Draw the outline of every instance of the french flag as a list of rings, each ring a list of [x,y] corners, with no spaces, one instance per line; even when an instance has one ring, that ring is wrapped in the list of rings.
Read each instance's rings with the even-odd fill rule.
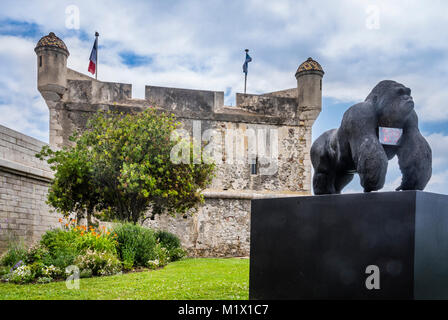
[[[93,48],[92,49],[90,57],[90,61],[88,69],[88,72],[95,74],[96,70],[97,60],[98,40],[98,37],[96,37]]]

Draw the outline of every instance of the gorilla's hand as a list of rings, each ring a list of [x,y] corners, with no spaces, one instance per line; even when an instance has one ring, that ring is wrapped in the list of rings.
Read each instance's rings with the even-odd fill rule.
[[[361,184],[364,188],[364,192],[369,192],[378,190],[382,188],[384,184],[387,171],[388,161],[387,157],[383,148],[376,137],[373,135],[362,137],[363,142],[359,145],[359,151],[353,154],[358,158],[356,165],[357,165],[357,171],[359,175]]]
[[[416,127],[412,127],[404,132],[400,142],[400,146],[397,153],[399,161],[399,166],[403,176],[401,184],[395,191],[404,190],[423,190],[430,179],[432,172],[432,153],[429,145]]]

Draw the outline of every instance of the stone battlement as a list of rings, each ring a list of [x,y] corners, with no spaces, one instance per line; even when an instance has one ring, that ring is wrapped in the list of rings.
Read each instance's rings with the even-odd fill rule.
[[[68,138],[73,131],[85,127],[86,121],[92,113],[102,110],[114,110],[122,112],[140,111],[151,106],[173,113],[180,119],[191,119],[253,124],[264,124],[295,127],[302,126],[310,128],[321,111],[322,99],[322,78],[324,73],[321,66],[315,61],[310,58],[301,64],[295,74],[297,81],[297,88],[288,89],[264,94],[236,94],[236,107],[224,106],[224,91],[199,90],[148,85],[145,88],[145,99],[132,99],[132,84],[99,81],[67,67],[68,50],[63,41],[52,33],[41,39],[35,49],[38,61],[38,87],[50,110],[50,145],[59,146],[70,143]]]
[[[179,117],[206,120],[216,120],[237,122],[282,124],[296,126],[305,124],[302,120],[300,110],[297,101],[297,89],[290,89],[283,91],[264,94],[250,94],[236,93],[236,107],[224,106],[224,91],[218,91],[200,90],[146,85],[145,90],[145,99],[132,99],[132,84],[99,81],[67,68],[67,90],[62,96],[56,97],[56,101],[65,102],[69,109],[87,112],[95,112],[99,110],[116,109],[122,111],[140,111],[151,105],[173,113]]]

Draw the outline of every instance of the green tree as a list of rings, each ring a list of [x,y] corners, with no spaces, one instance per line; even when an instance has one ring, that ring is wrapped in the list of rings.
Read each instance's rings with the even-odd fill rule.
[[[79,222],[82,218],[86,217],[89,225],[92,225],[92,217],[96,209],[100,207],[102,199],[97,186],[92,179],[92,168],[90,160],[90,151],[84,146],[80,144],[70,148],[64,147],[62,150],[54,151],[48,146],[44,146],[39,154],[35,155],[42,160],[46,158],[51,167],[56,172],[49,189],[47,203],[65,216],[67,216],[71,213],[75,213]]]
[[[153,108],[149,108],[142,112],[129,114],[120,114],[109,112],[101,112],[93,116],[88,122],[85,131],[76,134],[70,139],[76,144],[72,147],[65,147],[61,150],[54,151],[46,147],[36,156],[47,161],[55,171],[55,178],[50,186],[48,198],[48,203],[58,211],[66,215],[75,211],[79,217],[86,215],[89,220],[94,215],[102,219],[135,222],[149,217],[144,214],[149,211],[152,217],[157,214],[166,213],[172,214],[183,213],[204,201],[201,192],[212,181],[215,165],[209,161],[193,161],[191,141],[185,142],[173,133],[180,125],[173,116],[160,112]],[[170,158],[171,150],[180,143],[188,143],[189,159],[188,163],[173,163]]]

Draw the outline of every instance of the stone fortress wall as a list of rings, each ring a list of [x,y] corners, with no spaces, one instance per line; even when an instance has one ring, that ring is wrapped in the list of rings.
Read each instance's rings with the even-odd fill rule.
[[[145,99],[132,99],[132,88],[130,84],[103,82],[67,68],[68,50],[62,40],[51,33],[39,41],[36,47],[38,70],[38,88],[48,106],[50,114],[50,145],[56,147],[70,144],[69,137],[75,130],[83,130],[89,117],[99,110],[110,110],[126,112],[143,110],[151,105],[174,114],[188,132],[193,136],[199,132],[201,136],[207,129],[213,129],[218,138],[217,143],[222,151],[223,163],[218,164],[215,178],[208,189],[204,191],[205,203],[194,213],[179,217],[161,216],[146,223],[150,226],[170,231],[178,235],[191,256],[249,256],[250,213],[252,199],[309,195],[311,191],[311,163],[309,153],[311,145],[311,131],[313,123],[321,111],[322,81],[323,72],[319,64],[310,58],[300,65],[296,73],[297,88],[257,95],[249,94],[236,94],[236,107],[224,106],[224,92],[145,86]],[[231,131],[237,132],[237,137],[247,153],[250,133],[266,132],[265,143],[268,155],[274,143],[278,144],[278,157],[273,174],[262,174],[262,170],[270,166],[263,163],[263,159],[256,159],[257,173],[253,173],[253,166],[247,162],[241,163],[229,161],[228,156],[239,152],[226,150],[226,135]]]
[[[39,239],[42,233],[49,228],[58,226],[58,219],[56,215],[51,213],[46,203],[46,198],[48,187],[53,175],[47,163],[36,158],[35,154],[41,150],[45,143],[0,125],[0,241],[0,253],[7,248],[9,238],[13,236],[22,238],[27,243],[31,243]]]

